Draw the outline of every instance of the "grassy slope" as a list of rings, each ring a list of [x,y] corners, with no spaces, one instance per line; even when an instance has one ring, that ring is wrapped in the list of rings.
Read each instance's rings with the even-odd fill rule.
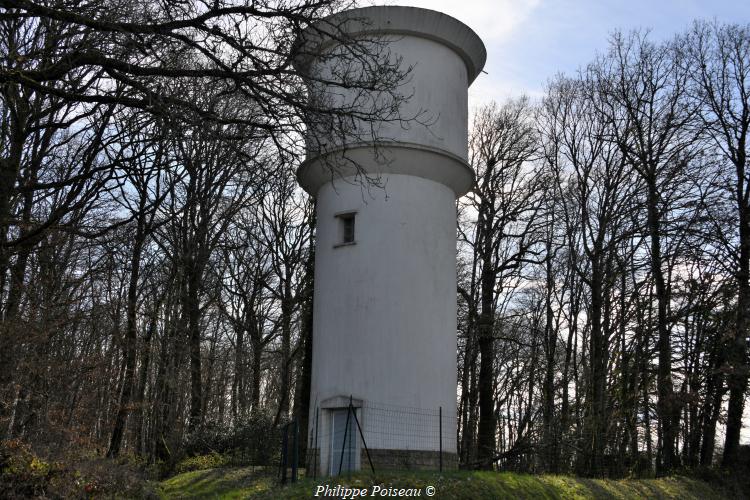
[[[318,484],[328,484],[333,487],[338,484],[360,488],[381,484],[387,487],[414,487],[423,488],[432,484],[438,493],[432,498],[459,499],[493,498],[564,499],[610,498],[614,499],[669,498],[708,500],[730,498],[726,492],[718,491],[711,485],[705,482],[683,477],[637,480],[599,480],[550,475],[540,476],[510,473],[471,472],[429,473],[399,472],[386,472],[378,475],[375,481],[370,474],[361,473],[339,479],[329,478],[325,481],[305,479],[294,485],[282,487],[275,484],[274,478],[255,473],[250,469],[226,468],[190,472],[173,477],[161,483],[161,498],[258,498],[263,499],[292,498],[311,498]],[[426,497],[423,490],[421,496]]]

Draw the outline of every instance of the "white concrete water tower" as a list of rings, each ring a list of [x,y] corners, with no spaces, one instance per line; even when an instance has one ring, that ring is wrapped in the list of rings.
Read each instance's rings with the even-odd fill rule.
[[[314,129],[307,158],[298,171],[299,183],[317,199],[317,237],[316,241],[310,439],[314,467],[322,474],[336,473],[350,395],[376,467],[436,464],[440,441],[421,434],[420,427],[436,427],[440,407],[443,415],[442,446],[446,464],[456,464],[457,323],[456,310],[456,199],[470,190],[474,174],[467,162],[468,111],[467,90],[484,65],[486,53],[482,40],[466,25],[440,12],[417,8],[388,6],[356,9],[337,14],[334,23],[350,35],[364,39],[377,38],[409,73],[400,91],[409,99],[401,105],[401,117],[421,115],[423,123],[382,122],[361,127],[364,132],[342,144]],[[336,59],[308,57],[297,66],[321,75],[331,71]],[[347,443],[347,469],[367,464],[357,435]],[[379,179],[381,186],[365,189],[354,177],[358,168]],[[315,50],[334,54],[337,43],[334,38],[322,41]],[[356,162],[357,168],[339,163],[335,176],[330,172],[338,154]],[[336,88],[334,99],[349,100],[346,89]],[[331,89],[320,87],[310,93],[327,92]]]

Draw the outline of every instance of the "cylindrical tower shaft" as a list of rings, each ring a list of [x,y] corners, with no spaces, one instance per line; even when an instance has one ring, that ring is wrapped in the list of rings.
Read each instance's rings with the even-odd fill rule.
[[[467,88],[484,65],[485,51],[479,36],[457,20],[432,10],[401,7],[370,7],[341,13],[332,24],[358,40],[372,40],[372,49],[398,63],[406,76],[396,93],[402,97],[397,114],[405,120],[354,120],[350,137],[333,137],[318,126],[312,126],[309,156],[297,172],[301,185],[317,199],[317,234],[316,243],[311,414],[321,416],[318,423],[311,416],[311,427],[324,437],[314,451],[322,473],[335,473],[341,448],[342,415],[352,397],[369,448],[379,465],[397,465],[405,453],[426,466],[431,452],[437,465],[440,441],[415,430],[410,414],[437,429],[439,408],[444,416],[443,429],[455,429],[456,401],[456,224],[455,199],[469,190],[474,176],[467,162]],[[368,101],[344,87],[311,86],[312,96],[322,102],[378,104],[390,97],[374,96]],[[336,57],[308,58],[298,64],[306,71],[320,75],[337,75]],[[304,52],[335,54],[338,46],[334,38],[314,37]],[[442,438],[442,449],[455,464],[455,435]],[[377,186],[363,184],[356,175],[364,173],[377,181]],[[355,467],[362,461],[357,449],[358,458],[348,466]],[[349,445],[360,446],[356,438]]]

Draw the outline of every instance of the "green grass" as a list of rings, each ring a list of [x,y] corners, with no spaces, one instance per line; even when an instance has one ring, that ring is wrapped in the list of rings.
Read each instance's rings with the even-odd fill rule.
[[[707,500],[733,498],[725,491],[718,491],[714,485],[695,479],[680,476],[657,479],[626,480],[590,479],[565,476],[544,475],[540,476],[505,472],[480,472],[458,471],[445,473],[407,472],[387,471],[374,476],[363,472],[339,478],[303,479],[293,485],[281,486],[277,484],[274,477],[255,472],[247,468],[222,468],[184,473],[163,481],[160,488],[160,496],[165,499],[180,498],[212,498],[225,499],[246,498],[269,499],[292,499],[313,497],[317,486],[328,484],[331,488],[339,484],[352,488],[367,488],[370,493],[374,485],[397,488],[421,488],[421,498],[426,498],[426,486],[434,486],[436,499],[634,499],[694,499]]]
[[[179,498],[191,499],[204,498],[241,499],[267,492],[276,486],[274,477],[258,472],[251,468],[216,468],[211,469],[188,472],[174,476],[160,483],[159,496],[164,499]]]

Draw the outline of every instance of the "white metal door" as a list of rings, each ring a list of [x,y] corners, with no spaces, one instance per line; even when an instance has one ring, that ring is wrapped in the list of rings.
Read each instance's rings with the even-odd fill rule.
[[[349,423],[347,432],[347,409],[332,410],[332,418],[330,468],[330,475],[337,475],[340,467],[341,473],[359,469],[359,451],[358,444],[359,438],[356,425],[353,414],[348,416]]]

